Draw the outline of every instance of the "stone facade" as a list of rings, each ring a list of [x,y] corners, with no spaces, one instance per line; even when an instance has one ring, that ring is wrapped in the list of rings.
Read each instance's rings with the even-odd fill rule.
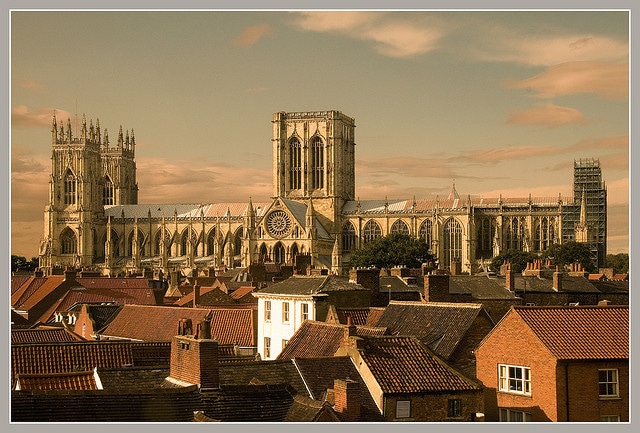
[[[54,115],[52,127],[52,167],[49,202],[45,209],[44,233],[39,253],[40,267],[50,274],[58,268],[71,267],[93,268],[107,274],[141,273],[148,269],[166,274],[179,269],[184,273],[247,266],[260,261],[292,264],[298,255],[309,255],[312,268],[326,269],[335,274],[348,275],[350,253],[372,239],[392,233],[404,233],[426,240],[439,268],[471,273],[484,262],[507,250],[542,251],[552,244],[582,238],[592,216],[580,208],[588,205],[582,197],[502,198],[461,198],[454,185],[448,197],[402,199],[358,200],[355,196],[355,120],[336,110],[312,112],[278,112],[273,115],[273,200],[254,204],[251,199],[232,203],[184,204],[138,204],[135,157],[135,139],[133,131],[119,131],[116,146],[110,146],[107,130],[101,133],[99,122],[87,124],[84,115],[79,138],[73,136],[70,122],[60,127]],[[597,171],[599,177],[599,161],[590,161]],[[598,241],[606,246],[606,234]],[[606,198],[606,190],[601,182],[602,195]]]

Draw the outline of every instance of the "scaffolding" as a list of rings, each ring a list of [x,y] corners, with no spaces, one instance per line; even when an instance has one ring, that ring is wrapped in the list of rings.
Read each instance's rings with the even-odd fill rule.
[[[582,196],[584,192],[586,203],[586,209],[589,238],[589,246],[594,267],[605,267],[605,263],[607,248],[607,193],[605,184],[603,180],[599,160],[591,158],[574,160],[573,204],[566,207],[563,217],[563,241],[573,240],[576,225],[579,221]]]

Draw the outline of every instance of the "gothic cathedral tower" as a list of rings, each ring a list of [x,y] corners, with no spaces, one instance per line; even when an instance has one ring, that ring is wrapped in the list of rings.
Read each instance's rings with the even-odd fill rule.
[[[40,267],[51,272],[54,267],[79,266],[91,266],[97,258],[104,257],[106,233],[106,221],[104,215],[104,205],[137,204],[137,188],[135,160],[135,141],[132,130],[130,137],[128,130],[125,137],[120,129],[117,145],[110,148],[107,130],[101,135],[99,120],[93,126],[93,120],[88,127],[84,114],[79,137],[74,136],[69,118],[66,127],[58,124],[54,114],[52,125],[52,163],[49,184],[49,204],[45,207],[44,224],[44,234],[39,253]]]
[[[320,221],[334,234],[340,233],[341,228],[336,226],[344,203],[349,200],[354,200],[355,192],[355,120],[337,111],[297,112],[279,112],[274,114],[273,123],[272,157],[274,198],[281,197],[306,203],[313,201],[313,209]]]

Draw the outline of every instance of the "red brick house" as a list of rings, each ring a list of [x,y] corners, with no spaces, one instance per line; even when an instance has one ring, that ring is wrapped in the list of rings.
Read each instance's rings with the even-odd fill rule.
[[[606,421],[629,422],[629,321],[628,306],[525,307],[517,306],[511,309],[475,350],[477,378],[485,385],[485,407],[486,421],[581,422],[593,422]]]

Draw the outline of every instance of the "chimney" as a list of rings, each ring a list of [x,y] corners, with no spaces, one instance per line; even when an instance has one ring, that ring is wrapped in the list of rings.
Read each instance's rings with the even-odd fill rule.
[[[335,400],[334,409],[339,415],[341,420],[347,422],[355,422],[360,421],[361,402],[360,391],[360,383],[347,378],[346,380],[336,379],[334,381],[334,396]]]
[[[424,297],[426,302],[450,302],[449,289],[449,275],[441,275],[429,274],[424,279]]]
[[[515,274],[513,270],[512,271],[510,263],[506,271],[506,289],[512,292],[515,290]]]
[[[350,270],[349,280],[358,284],[365,288],[370,289],[372,293],[372,298],[375,298],[379,294],[380,288],[380,270],[376,268],[372,269],[354,269]]]
[[[76,280],[76,271],[74,270],[65,270],[64,274],[65,276],[65,281],[71,282],[75,282]]]
[[[451,260],[450,267],[450,271],[451,275],[459,275],[462,273],[461,260],[458,258],[452,258]]]
[[[560,271],[559,266],[556,266],[556,270],[553,274],[553,289],[556,291],[561,291],[562,289],[562,274]]]
[[[211,339],[200,339],[187,335],[178,335],[173,337],[171,345],[170,378],[181,381],[193,384],[197,384],[200,388],[219,388],[219,375],[218,344],[217,340]]]
[[[350,316],[348,316],[347,319],[347,323],[345,328],[344,329],[344,339],[347,340],[351,337],[356,335],[357,328],[353,323],[352,325],[352,320]]]
[[[200,301],[200,285],[194,285],[193,290],[193,308],[197,308],[198,305]]]

